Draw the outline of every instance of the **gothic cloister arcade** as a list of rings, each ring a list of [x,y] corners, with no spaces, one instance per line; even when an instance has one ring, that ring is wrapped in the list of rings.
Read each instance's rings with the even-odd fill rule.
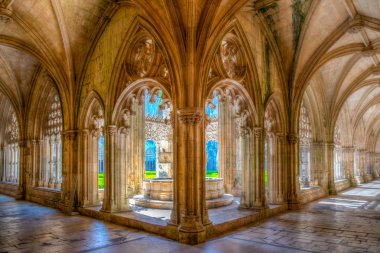
[[[111,0],[64,0],[0,0],[0,193],[56,208],[67,214],[74,212],[145,230],[188,244],[197,244],[231,229],[289,210],[297,210],[307,203],[380,178],[380,0],[192,0]]]

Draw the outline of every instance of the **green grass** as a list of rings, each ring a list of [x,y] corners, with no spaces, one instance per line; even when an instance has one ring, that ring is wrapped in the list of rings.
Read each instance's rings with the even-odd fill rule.
[[[98,189],[104,189],[104,173],[98,173]]]
[[[145,171],[145,178],[148,179],[152,179],[156,178],[156,171]]]
[[[269,187],[268,186],[268,171],[265,171],[264,178],[265,188]]]
[[[209,178],[218,178],[219,176],[219,175],[217,171],[206,171],[206,177]]]

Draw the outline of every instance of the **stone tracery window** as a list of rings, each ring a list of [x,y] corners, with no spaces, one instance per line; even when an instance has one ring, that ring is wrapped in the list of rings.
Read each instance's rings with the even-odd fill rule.
[[[2,181],[4,182],[13,183],[17,184],[19,177],[19,148],[18,144],[19,138],[19,130],[17,118],[15,113],[13,112],[11,115],[9,122],[6,128],[6,143],[4,147],[4,169],[2,173]]]
[[[100,205],[104,197],[105,177],[104,179],[105,167],[105,142],[104,119],[104,114],[102,106],[98,99],[92,98],[88,104],[88,108],[84,107],[88,110],[82,113],[84,122],[80,137],[80,144],[82,160],[80,164],[82,172],[82,184],[84,185],[82,189],[83,193],[82,206],[95,206]]]
[[[54,188],[58,189],[61,187],[62,177],[62,136],[63,122],[61,106],[60,100],[58,94],[55,94],[53,97],[52,102],[48,110],[47,116],[45,120],[44,132],[43,149],[42,159],[43,163],[43,167],[40,175],[39,186],[43,187]]]
[[[249,131],[247,126],[248,116],[248,112],[242,99],[236,90],[228,86],[215,89],[212,93],[210,97],[206,102],[205,111],[207,119],[207,123],[205,131],[206,143],[206,182],[212,178],[219,180],[223,180],[224,188],[224,193],[240,196],[242,189],[242,172],[248,162],[248,151],[245,151],[249,145],[248,136]]]
[[[334,134],[334,178],[336,181],[340,180],[345,179],[345,175],[344,168],[342,165],[342,157],[341,138],[341,134],[340,129],[339,127],[335,127]]]
[[[311,149],[312,135],[312,131],[311,124],[307,108],[305,106],[303,102],[301,105],[299,125],[300,155],[300,183],[301,187],[309,187],[310,177],[310,164],[311,160],[310,157]]]

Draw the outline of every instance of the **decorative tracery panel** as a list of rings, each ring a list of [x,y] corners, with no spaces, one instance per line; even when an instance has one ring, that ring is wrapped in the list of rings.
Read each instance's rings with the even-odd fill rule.
[[[63,118],[59,96],[56,90],[52,89],[50,94],[51,98],[46,102],[50,105],[48,109],[47,115],[44,121],[45,123],[43,131],[44,133],[43,145],[42,160],[42,167],[39,175],[39,179],[38,186],[42,187],[53,188],[59,189],[61,187],[62,177],[62,140]]]
[[[299,129],[300,151],[300,183],[301,187],[310,187],[310,170],[311,162],[310,155],[311,151],[312,131],[311,124],[307,108],[305,106],[303,102],[301,105],[299,124]]]
[[[18,144],[19,140],[19,128],[17,118],[15,112],[12,112],[9,118],[9,122],[6,127],[6,143],[4,147],[4,165],[2,175],[2,181],[10,183],[18,183],[19,173],[19,148]]]

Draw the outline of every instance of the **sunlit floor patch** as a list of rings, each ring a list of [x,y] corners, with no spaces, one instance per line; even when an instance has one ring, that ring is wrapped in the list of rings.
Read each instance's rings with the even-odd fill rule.
[[[328,199],[324,199],[323,201],[319,201],[318,204],[327,205],[341,206],[349,208],[359,208],[363,206],[368,202],[366,201],[354,200],[338,198],[332,198]]]

